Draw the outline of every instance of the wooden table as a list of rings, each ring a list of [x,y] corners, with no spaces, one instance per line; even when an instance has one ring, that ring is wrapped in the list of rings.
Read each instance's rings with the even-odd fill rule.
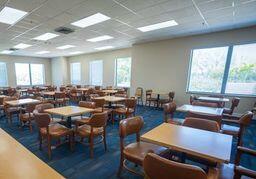
[[[159,106],[159,102],[161,94],[163,96],[168,96],[168,93],[160,91],[156,91],[155,93],[154,91],[151,93],[157,96],[157,109]]]
[[[77,88],[77,91],[85,92],[88,91],[89,88]]]
[[[63,107],[55,108],[45,110],[45,112],[50,113],[48,114],[59,115],[67,118],[67,127],[71,128],[72,127],[72,123],[71,118],[72,116],[76,116],[94,111],[94,109],[87,108],[75,106],[67,106]]]
[[[40,101],[35,99],[28,98],[26,99],[22,99],[9,101],[5,101],[5,103],[11,106],[21,106],[29,104],[33,104],[40,103]]]
[[[112,90],[108,89],[110,90],[105,89],[107,90],[103,90],[101,91],[107,94],[111,94],[109,95],[114,94],[118,92],[118,90]]]
[[[54,96],[55,95],[55,91],[45,91],[41,93],[43,94],[41,95],[48,96]]]
[[[38,179],[58,179],[65,178],[49,166],[28,150],[8,134],[3,130],[0,127],[0,178],[21,179],[25,178]]]
[[[208,107],[202,106],[198,106],[186,104],[184,105],[183,105],[177,108],[176,110],[182,112],[189,112],[189,111],[203,114],[207,114],[212,115],[221,116],[223,112],[223,108],[218,108]]]
[[[166,123],[163,123],[140,137],[142,141],[148,142],[169,148],[176,151],[182,152],[214,162],[219,163],[229,163],[231,154],[232,142],[232,136],[219,133],[213,132],[182,126],[175,125]]]
[[[105,96],[101,97],[97,97],[94,99],[105,99],[105,101],[109,103],[109,107],[112,108],[112,103],[118,102],[126,100],[127,99],[123,97],[109,96]]]

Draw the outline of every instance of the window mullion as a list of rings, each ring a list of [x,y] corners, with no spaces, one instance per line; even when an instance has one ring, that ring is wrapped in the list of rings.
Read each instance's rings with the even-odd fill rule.
[[[31,64],[29,64],[29,76],[30,82],[30,86],[32,86],[32,81],[31,68]]]
[[[226,63],[225,66],[224,74],[222,82],[221,90],[221,94],[225,94],[226,87],[228,78],[229,72],[231,61],[233,49],[233,46],[229,46],[227,57]]]

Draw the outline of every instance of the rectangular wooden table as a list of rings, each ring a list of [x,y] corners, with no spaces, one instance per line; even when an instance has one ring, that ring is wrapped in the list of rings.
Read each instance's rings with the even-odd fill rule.
[[[202,97],[198,97],[197,100],[208,102],[213,102],[217,103],[224,102],[229,102],[229,99],[227,98],[222,98],[212,97],[208,97],[200,96]]]
[[[54,179],[58,179],[65,178],[49,166],[28,150],[3,130],[0,127],[0,178],[21,179],[25,178],[38,179],[44,179],[49,178]]]
[[[45,110],[45,112],[50,113],[48,114],[59,115],[67,118],[67,127],[71,128],[72,127],[72,123],[71,118],[73,116],[77,116],[82,114],[89,113],[94,111],[94,109],[87,108],[75,106],[67,106],[63,107],[55,108]]]
[[[176,110],[182,112],[189,112],[189,111],[198,113],[205,114],[214,115],[221,116],[223,112],[223,108],[215,108],[211,107],[199,106],[186,104],[184,105],[183,105],[177,108]]]
[[[117,93],[119,91],[117,90],[103,90],[101,91],[107,94],[111,94],[109,95]]]
[[[7,101],[5,103],[11,106],[20,106],[29,104],[33,104],[40,103],[40,101],[35,99],[28,98],[26,99],[21,99],[17,100]]]
[[[218,163],[228,163],[230,160],[232,144],[232,136],[203,130],[196,129],[188,127],[175,125],[166,123],[164,123],[141,136],[142,141],[148,142],[169,148],[176,151],[182,152],[211,161]]]
[[[109,106],[107,107],[112,108],[112,103],[118,102],[126,100],[127,99],[123,97],[109,96],[105,96],[101,97],[97,97],[94,99],[105,99],[105,101],[109,103]]]

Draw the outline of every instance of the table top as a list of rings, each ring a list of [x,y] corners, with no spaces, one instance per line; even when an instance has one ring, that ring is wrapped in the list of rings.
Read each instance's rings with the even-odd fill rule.
[[[20,89],[17,91],[22,92],[27,92],[29,90],[27,89]]]
[[[216,115],[221,116],[223,112],[223,108],[215,108],[211,107],[199,106],[187,104],[183,105],[177,108],[176,110],[182,112],[188,112],[188,111],[204,114]]]
[[[83,114],[92,112],[93,111],[95,110],[93,109],[87,108],[75,106],[63,106],[65,107],[61,107],[49,109],[48,109],[44,111],[50,114],[53,114],[62,116],[67,117],[75,116]]]
[[[228,163],[230,160],[232,144],[232,136],[219,133],[213,132],[182,126],[164,123],[141,136],[141,140],[152,143],[162,146],[170,148],[177,151],[184,152],[191,155],[215,162],[220,163]]]
[[[118,92],[118,90],[114,90],[108,89],[110,90],[102,90],[102,92],[110,94],[113,94]]]
[[[88,91],[89,88],[77,88],[77,91]]]
[[[55,95],[55,91],[45,91],[41,93],[43,94],[42,95],[50,96],[54,96]]]
[[[25,99],[22,99],[9,101],[5,101],[6,104],[13,106],[19,106],[23,105],[30,104],[40,103],[40,100],[33,99],[29,98]]]
[[[3,130],[0,128],[0,163],[0,167],[1,169],[0,174],[0,178],[17,178],[15,179],[24,178],[31,178],[42,179],[49,178],[56,179],[65,178],[41,160],[17,141],[8,134]]]
[[[97,97],[94,99],[105,99],[105,101],[110,102],[114,102],[123,101],[127,99],[123,97],[109,96],[104,96],[102,97]]]
[[[229,102],[229,99],[228,98],[224,98],[212,97],[206,97],[200,96],[202,97],[198,97],[197,99],[202,101],[217,102]]]

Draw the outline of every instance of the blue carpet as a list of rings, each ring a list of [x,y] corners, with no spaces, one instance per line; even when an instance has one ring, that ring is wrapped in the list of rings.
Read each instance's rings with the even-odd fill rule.
[[[61,146],[53,150],[52,155],[52,160],[48,160],[47,151],[45,146],[41,152],[38,148],[37,132],[35,128],[31,134],[27,128],[19,129],[17,125],[19,121],[15,120],[11,126],[6,123],[6,119],[2,118],[0,121],[0,127],[2,128],[37,156],[60,173],[64,176],[68,178],[110,178],[112,179],[117,178],[116,175],[119,165],[120,150],[119,145],[118,123],[113,124],[108,124],[107,129],[107,145],[108,149],[106,153],[104,150],[103,144],[99,144],[95,146],[93,160],[89,156],[89,148],[78,143],[75,146],[75,152],[70,152],[68,145]],[[137,109],[137,115],[143,116],[145,124],[141,133],[144,133],[157,126],[163,122],[163,110],[139,106]],[[245,146],[256,149],[256,121],[254,121],[247,129],[243,140]],[[243,166],[256,170],[256,158],[248,156],[243,156],[241,162]],[[122,178],[142,178],[124,170],[122,173]],[[233,142],[231,162],[233,162],[235,157],[235,151],[236,141],[234,138]],[[127,139],[127,143],[135,141],[135,136],[132,136]],[[184,117],[184,113],[175,113],[176,117]]]

